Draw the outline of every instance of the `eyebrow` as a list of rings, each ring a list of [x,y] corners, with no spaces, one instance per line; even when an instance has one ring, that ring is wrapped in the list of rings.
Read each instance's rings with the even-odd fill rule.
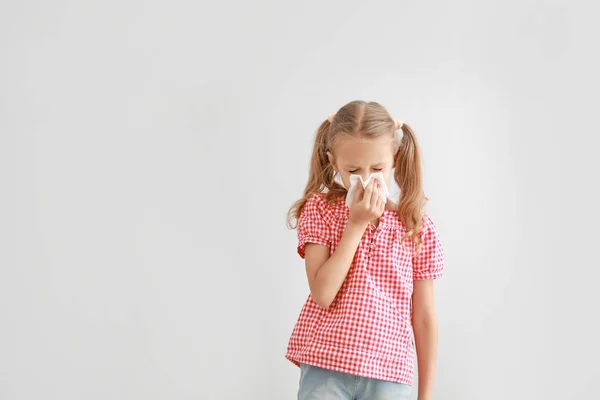
[[[373,167],[382,167],[386,164],[384,162],[380,162],[370,166]],[[360,167],[353,165],[345,165],[346,169],[356,169],[360,168]]]

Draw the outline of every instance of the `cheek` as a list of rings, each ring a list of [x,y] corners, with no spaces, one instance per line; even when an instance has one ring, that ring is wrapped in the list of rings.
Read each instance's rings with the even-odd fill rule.
[[[341,174],[342,179],[344,187],[347,189],[350,187],[350,183],[349,174]]]
[[[340,172],[339,174],[341,179],[343,183],[344,188],[349,189],[351,184],[350,183],[350,176],[351,174],[347,172]]]

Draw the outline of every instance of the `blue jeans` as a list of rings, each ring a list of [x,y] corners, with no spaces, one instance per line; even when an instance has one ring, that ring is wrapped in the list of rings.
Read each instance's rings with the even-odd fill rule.
[[[385,400],[389,399],[398,400],[410,400],[411,396],[411,385],[362,377],[321,368],[301,363],[301,373],[298,396],[298,400]]]

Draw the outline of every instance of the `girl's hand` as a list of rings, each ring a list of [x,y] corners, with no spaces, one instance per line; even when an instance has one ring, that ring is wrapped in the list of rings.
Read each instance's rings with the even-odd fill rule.
[[[379,190],[379,184],[377,180],[372,179],[364,190],[361,184],[354,194],[354,196],[350,209],[349,223],[350,222],[361,225],[368,225],[372,221],[378,219],[383,213],[385,209],[386,200]]]

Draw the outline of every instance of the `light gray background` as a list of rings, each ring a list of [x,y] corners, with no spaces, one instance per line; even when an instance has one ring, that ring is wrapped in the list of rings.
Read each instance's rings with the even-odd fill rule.
[[[376,100],[415,129],[423,150],[426,195],[446,249],[446,275],[435,287],[440,332],[438,369],[434,400],[598,399],[599,211],[598,179],[599,7],[590,1],[496,1],[413,2],[341,1],[303,2],[91,1],[2,1],[0,8],[0,399],[294,399],[300,370],[283,358],[289,335],[308,290],[302,261],[295,252],[296,236],[284,226],[287,209],[304,188],[314,132],[327,115],[352,99]]]

